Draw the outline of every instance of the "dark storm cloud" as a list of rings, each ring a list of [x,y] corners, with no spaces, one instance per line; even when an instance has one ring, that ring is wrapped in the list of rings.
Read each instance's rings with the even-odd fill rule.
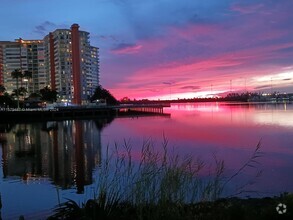
[[[49,33],[51,31],[52,31],[58,27],[59,26],[54,23],[49,21],[46,21],[42,23],[41,24],[36,26],[35,28],[35,32],[40,34],[45,35]]]

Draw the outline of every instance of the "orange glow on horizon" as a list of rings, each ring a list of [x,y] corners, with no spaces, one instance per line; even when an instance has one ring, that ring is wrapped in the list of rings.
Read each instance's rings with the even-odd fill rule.
[[[201,91],[199,92],[192,92],[178,93],[174,93],[159,95],[157,96],[147,97],[147,99],[154,100],[171,100],[184,99],[201,98],[210,98],[219,97],[219,93],[220,94],[228,91]]]
[[[287,71],[288,72],[276,71],[275,73],[267,75],[262,75],[251,77],[239,77],[228,80],[227,77],[215,77],[207,83],[207,80],[202,80],[202,83],[195,80],[190,80],[174,83],[163,82],[157,83],[155,81],[152,87],[148,82],[145,87],[140,81],[136,82],[142,87],[129,89],[136,84],[133,80],[128,87],[126,83],[118,85],[117,88],[110,89],[114,96],[119,100],[126,96],[131,99],[168,100],[186,99],[197,98],[204,98],[221,97],[225,96],[229,93],[258,92],[280,92],[279,89],[282,89],[286,92],[291,93],[291,87],[293,80],[293,72]],[[214,82],[213,84],[209,84],[210,82]]]

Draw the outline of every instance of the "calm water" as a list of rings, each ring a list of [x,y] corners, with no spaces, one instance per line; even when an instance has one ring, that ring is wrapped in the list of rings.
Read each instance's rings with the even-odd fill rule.
[[[113,120],[70,121],[26,124],[0,124],[0,156],[2,160],[0,167],[0,191],[3,205],[1,214],[3,219],[13,219],[22,214],[31,218],[37,218],[50,212],[53,207],[69,198],[81,202],[93,195],[95,177],[95,173],[104,154],[106,146],[112,146],[116,143],[120,144],[125,140],[131,143],[134,155],[138,154],[144,141],[150,139],[159,147],[165,135],[169,142],[168,147],[183,155],[193,155],[202,159],[209,166],[214,164],[214,156],[225,161],[225,176],[228,177],[237,171],[246,161],[253,152],[260,140],[263,157],[257,159],[259,163],[256,168],[248,168],[228,185],[225,192],[227,195],[237,193],[237,188],[247,181],[254,180],[254,184],[247,185],[245,190],[254,192],[241,194],[241,196],[270,196],[285,192],[293,192],[293,176],[291,175],[293,167],[293,105],[286,104],[240,105],[234,105],[211,103],[200,103],[198,104],[183,104],[173,105],[164,112],[172,113],[170,117],[151,117],[117,118]],[[263,171],[260,177],[254,179],[254,174],[258,169]]]

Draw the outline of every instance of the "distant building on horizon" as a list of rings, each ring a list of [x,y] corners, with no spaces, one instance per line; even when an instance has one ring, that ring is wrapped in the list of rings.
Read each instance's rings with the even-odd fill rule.
[[[78,24],[73,24],[70,29],[57,29],[45,36],[43,40],[25,40],[19,39],[14,42],[4,41],[0,41],[0,84],[4,85],[10,94],[16,87],[16,80],[11,78],[11,72],[18,68],[22,71],[29,70],[32,74],[32,78],[23,83],[21,78],[19,85],[26,86],[29,92],[36,92],[47,86],[58,91],[60,101],[81,104],[87,102],[94,92],[96,87],[99,86],[99,49],[90,45],[89,37],[89,33],[84,31],[80,31]]]

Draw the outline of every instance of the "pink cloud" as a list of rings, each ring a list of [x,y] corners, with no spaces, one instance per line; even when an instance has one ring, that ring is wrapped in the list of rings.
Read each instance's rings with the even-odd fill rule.
[[[217,31],[221,30],[220,29],[220,25],[212,24],[208,24],[208,23],[206,24],[191,24],[181,27],[172,27],[169,29],[171,34],[176,36],[176,38],[186,39],[190,39],[195,37],[196,36],[211,35]]]
[[[292,47],[293,47],[293,42],[284,44],[261,47],[234,52],[230,52],[225,54],[200,60],[196,59],[192,62],[188,63],[178,61],[152,67],[147,67],[135,72],[123,82],[120,83],[115,90],[115,94],[125,94],[125,96],[130,96],[132,89],[134,97],[152,96],[157,95],[160,93],[167,95],[170,93],[170,88],[172,89],[172,93],[182,92],[181,88],[184,86],[199,86],[203,90],[209,90],[212,83],[215,88],[224,89],[228,90],[230,86],[229,84],[230,80],[233,80],[233,88],[238,87],[244,90],[244,84],[240,78],[244,76],[247,78],[247,88],[252,89],[256,86],[250,79],[252,77],[269,73],[268,68],[271,73],[281,71],[282,67],[271,65],[273,66],[263,65],[265,66],[250,64],[253,63],[260,63],[268,59],[280,58],[280,55],[275,51]],[[164,82],[169,80],[173,81],[172,85],[164,85]]]
[[[236,16],[224,22],[208,23],[192,23],[182,26],[173,26],[166,29],[158,36],[137,41],[137,45],[143,46],[137,52],[134,61],[136,64],[143,60],[149,60],[136,68],[131,70],[120,82],[115,85],[114,93],[120,96],[128,96],[132,98],[151,97],[170,94],[170,89],[173,94],[185,92],[195,92],[192,88],[200,88],[195,91],[209,91],[212,83],[214,90],[225,91],[229,90],[231,79],[233,82],[233,88],[237,87],[242,90],[246,87],[251,90],[258,87],[261,88],[265,84],[258,84],[251,79],[255,76],[258,76],[278,73],[283,71],[284,65],[290,65],[288,59],[292,54],[293,42],[287,37],[292,35],[292,29],[276,25],[280,22],[285,23],[288,21],[288,15],[281,14],[260,4],[251,6],[237,5],[233,5],[231,9],[244,13],[242,14],[256,12],[261,9],[262,13],[254,13],[247,16]],[[167,85],[162,82],[172,81],[172,85]],[[273,18],[269,12],[274,14]]]
[[[180,75],[185,74],[191,73],[195,71],[206,71],[221,70],[222,68],[239,66],[245,64],[249,64],[250,61],[257,62],[268,59],[272,59],[277,57],[280,55],[273,53],[276,51],[281,49],[285,49],[293,46],[293,42],[279,45],[268,46],[242,50],[243,51],[232,52],[200,60],[196,57],[193,62],[188,64],[179,61],[173,62],[168,63],[163,66],[159,66],[148,68],[143,69],[137,72],[132,76],[127,79],[135,81],[142,79],[143,81],[150,78],[156,77],[164,77],[168,76],[175,77]],[[147,74],[145,72],[152,73],[152,75]]]
[[[255,4],[247,5],[239,4],[235,4],[233,5],[232,5],[230,9],[233,11],[239,12],[243,14],[248,14],[258,12],[265,6],[262,4]]]
[[[205,36],[212,35],[221,29],[218,25],[210,24],[190,24],[183,27],[169,27],[163,32],[157,36],[152,38],[138,40],[136,44],[132,45],[133,44],[123,44],[120,48],[120,46],[112,50],[112,53],[118,54],[129,53],[133,52],[143,56],[147,54],[151,54],[158,53],[162,51],[167,48],[173,47],[177,45],[179,41],[185,40],[190,41],[194,41],[194,38],[200,36]],[[204,42],[198,42],[198,44],[202,44]]]
[[[135,45],[129,44],[122,44],[120,45],[116,48],[111,51],[114,54],[131,54],[138,53],[140,49],[141,51],[142,45],[138,45],[134,44]]]

